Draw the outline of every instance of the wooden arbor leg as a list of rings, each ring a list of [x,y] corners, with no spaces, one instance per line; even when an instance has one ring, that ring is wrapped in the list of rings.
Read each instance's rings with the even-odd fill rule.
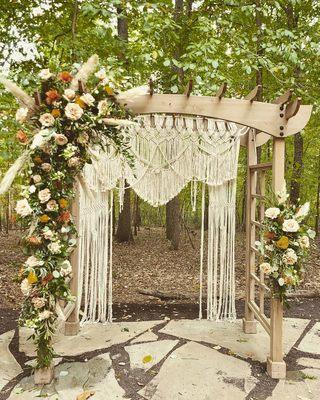
[[[250,301],[254,301],[255,295],[255,288],[253,280],[249,278],[252,271],[253,273],[255,269],[255,254],[250,250],[255,241],[255,226],[251,225],[251,219],[255,219],[254,217],[255,213],[256,201],[251,195],[256,192],[256,174],[251,172],[249,166],[257,163],[257,158],[255,140],[255,130],[251,129],[248,133],[247,138],[247,172],[246,211],[247,209],[246,216],[246,285],[245,308],[245,316],[243,320],[243,331],[248,334],[255,334],[257,331],[257,323],[255,320],[253,311],[249,308],[248,304]]]
[[[271,298],[271,316],[270,323],[271,327],[270,332],[270,355],[267,361],[267,372],[272,378],[279,379],[285,379],[286,375],[286,365],[283,359],[283,303],[277,298]],[[273,155],[272,178],[273,191],[276,193],[283,190],[285,186],[285,140],[282,138],[273,138]]]
[[[78,260],[79,254],[77,246],[72,253],[70,261],[72,266],[73,276],[70,284],[71,294],[76,298],[74,306],[75,306],[72,312],[65,323],[64,335],[68,336],[73,336],[78,334],[80,327],[79,322],[78,307],[78,303],[79,299],[77,298],[78,292]],[[76,194],[72,206],[72,213],[75,224],[78,230],[79,227],[80,208],[79,199],[79,185],[78,182],[75,186],[75,190]]]

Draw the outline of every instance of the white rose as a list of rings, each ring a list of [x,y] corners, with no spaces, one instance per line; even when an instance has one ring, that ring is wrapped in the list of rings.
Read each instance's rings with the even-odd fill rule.
[[[53,75],[50,71],[49,69],[42,69],[39,73],[38,75],[40,79],[45,80],[47,80],[53,76]]]
[[[33,211],[28,202],[27,199],[23,199],[18,201],[17,202],[15,210],[19,216],[25,217],[31,214],[32,214]]]
[[[46,209],[48,211],[57,211],[58,209],[58,205],[56,201],[52,199],[53,200],[48,201]]]
[[[70,89],[66,89],[63,96],[66,100],[71,101],[74,99],[76,94],[74,90]]]
[[[30,148],[33,149],[43,146],[50,138],[50,133],[48,129],[43,129],[33,136],[33,140],[31,145]]]
[[[44,189],[40,191],[39,190],[38,197],[41,203],[45,203],[48,202],[51,196],[51,193],[49,189],[47,188],[45,189]]]
[[[61,267],[60,272],[61,276],[67,276],[71,274],[72,272],[72,268],[71,263],[67,260],[66,260],[59,266]]]
[[[284,220],[282,227],[283,231],[288,232],[296,232],[298,231],[300,227],[298,222],[294,219],[287,219],[289,220]]]
[[[40,260],[34,256],[29,256],[25,263],[25,265],[28,267],[33,268],[37,266],[43,265],[43,261]]]
[[[67,117],[68,118],[74,121],[80,119],[83,113],[83,109],[77,104],[73,103],[68,103],[66,107],[65,108],[65,113]]]
[[[50,127],[54,125],[55,120],[53,116],[49,113],[45,113],[40,116],[39,120],[42,126],[46,127]]]
[[[272,268],[270,264],[267,262],[263,262],[265,263],[260,264],[259,269],[260,267],[260,272],[261,270],[264,274],[268,275],[272,272]]]
[[[89,106],[93,106],[95,101],[95,99],[91,94],[87,93],[83,95],[80,98],[83,102]]]
[[[32,302],[35,308],[38,309],[42,308],[44,307],[46,303],[44,299],[39,297],[36,297],[32,299]]]
[[[286,190],[286,188],[283,189],[283,190],[276,193],[276,196],[278,200],[278,203],[281,204],[286,203],[284,202],[288,199],[289,195]]]
[[[296,219],[302,219],[307,216],[310,210],[310,204],[311,203],[307,202],[299,208],[298,211],[295,216]]]
[[[106,76],[106,72],[104,68],[101,69],[95,73],[95,75],[98,79],[102,80],[106,79],[107,75]]]
[[[283,278],[279,278],[278,280],[278,284],[281,286],[282,286],[286,283],[285,282]]]
[[[48,310],[44,310],[43,312],[39,313],[39,319],[40,321],[50,318],[52,314],[52,312]]]
[[[265,216],[268,218],[272,219],[276,219],[280,213],[280,209],[275,207],[271,207],[273,208],[268,208],[265,212]]]
[[[41,180],[42,180],[40,175],[34,175],[32,178],[35,184],[37,184],[41,182]]]
[[[53,254],[59,254],[61,250],[61,246],[59,242],[53,242],[48,245],[48,247],[49,251]]]
[[[36,186],[35,185],[31,185],[29,188],[29,192],[32,194],[35,193],[36,189]]]
[[[20,285],[21,290],[24,296],[28,296],[29,295],[32,288],[32,285],[30,285],[27,278],[23,279],[23,280]]]
[[[16,111],[16,113],[15,118],[18,122],[22,124],[23,123],[26,121],[28,114],[28,108],[22,108],[24,107],[20,108]]]
[[[283,262],[288,265],[293,265],[297,262],[298,258],[297,255],[293,249],[288,249],[285,253],[282,258]]]
[[[102,100],[98,103],[98,107],[99,115],[104,115],[108,113],[110,106],[109,107],[109,102],[106,100]]]
[[[309,248],[310,244],[309,237],[307,236],[301,236],[298,240],[298,242],[301,248],[305,249]]]
[[[307,232],[308,236],[312,239],[314,239],[316,235],[316,232],[314,230],[310,229],[308,229]]]
[[[54,232],[53,234],[52,230],[48,229],[47,230],[43,230],[43,235],[46,240],[52,240],[54,236]]]
[[[52,273],[54,278],[59,278],[60,276],[60,275],[59,271],[55,270],[54,269],[53,273]]]

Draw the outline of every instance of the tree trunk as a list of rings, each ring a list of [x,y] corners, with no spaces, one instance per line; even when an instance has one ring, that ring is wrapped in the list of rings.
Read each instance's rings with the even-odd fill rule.
[[[177,196],[167,203],[166,208],[166,231],[167,237],[171,242],[172,246],[176,251],[179,247],[180,241],[181,226],[180,215],[180,206],[179,197]]]
[[[137,236],[137,233],[141,225],[141,221],[140,204],[140,200],[138,195],[136,193],[135,197],[134,206],[134,235]]]
[[[316,210],[316,214],[315,225],[315,229],[317,236],[319,233],[319,223],[320,205],[320,153],[319,151],[318,158],[318,167],[317,186],[317,191]]]
[[[123,208],[119,215],[118,226],[116,236],[116,240],[121,243],[122,242],[128,242],[133,241],[133,238],[131,224],[131,192],[129,188],[126,188],[124,194]],[[127,183],[124,185],[127,186]]]

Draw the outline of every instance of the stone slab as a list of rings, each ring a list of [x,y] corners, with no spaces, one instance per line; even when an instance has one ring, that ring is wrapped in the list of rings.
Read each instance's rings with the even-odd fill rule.
[[[267,400],[318,400],[320,397],[320,371],[316,369],[304,369],[301,371],[304,375],[304,379],[300,380],[280,380],[273,391],[272,396],[268,397]]]
[[[113,345],[123,343],[128,341],[144,331],[145,331],[164,321],[144,321],[142,322],[126,322],[107,324],[96,323],[83,325],[78,335],[74,336],[65,336],[61,333],[59,333],[55,336],[53,344],[56,354],[62,356],[73,356],[100,349],[106,349]],[[20,328],[20,350],[29,356],[35,356],[35,348],[32,341],[26,339],[32,334],[32,330],[25,328]]]
[[[303,357],[297,360],[297,364],[308,368],[313,368],[320,369],[320,359],[309,358],[305,358]]]
[[[136,343],[147,342],[156,341],[158,340],[158,336],[151,331],[149,329],[148,331],[144,333],[138,337],[132,340],[131,343]]]
[[[144,388],[138,393],[148,400],[211,400],[215,399],[224,400],[238,399],[237,400],[245,399],[250,390],[252,390],[256,383],[256,379],[251,377],[251,366],[246,362],[238,359],[221,353],[206,346],[194,342],[190,342],[175,350],[170,357],[166,359],[157,376]]]
[[[130,345],[125,347],[125,349],[129,355],[130,359],[130,366],[132,370],[137,368],[145,370],[149,369],[160,362],[178,343],[178,340],[163,340],[155,342],[150,342]]]
[[[0,335],[0,390],[12,379],[21,373],[22,369],[10,351],[9,346],[14,335],[14,330],[12,330]]]
[[[320,322],[317,322],[309,331],[302,340],[297,348],[302,351],[315,354],[320,354]]]
[[[92,390],[95,394],[91,397],[95,400],[117,400],[124,399],[125,392],[119,385],[115,377],[115,374],[112,368],[109,354],[102,354],[92,359],[85,363],[84,362],[64,363],[55,368],[55,379],[52,383],[41,388],[34,386],[33,380],[33,376],[25,378],[14,388],[9,398],[11,400],[33,400],[39,397],[46,397],[51,399],[68,400],[75,400],[77,396],[87,390]]]
[[[245,334],[242,329],[242,321],[238,320],[231,322],[217,322],[205,320],[175,320],[170,322],[159,332],[199,342],[204,342],[218,345],[244,357],[249,357],[257,361],[265,362],[269,352],[270,338],[259,323],[257,327],[257,334]],[[284,319],[284,339],[283,341],[285,354],[287,354],[297,341],[308,324],[310,320],[298,319],[293,319]]]

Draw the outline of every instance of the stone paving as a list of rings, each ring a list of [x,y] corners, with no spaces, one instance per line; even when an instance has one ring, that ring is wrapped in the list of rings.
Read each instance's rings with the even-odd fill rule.
[[[242,332],[240,319],[233,323],[187,320],[127,322],[108,324],[88,324],[83,326],[80,333],[75,337],[65,337],[61,333],[56,336],[54,344],[57,355],[55,362],[55,380],[49,385],[36,388],[33,382],[32,371],[34,364],[34,346],[27,340],[31,330],[10,331],[0,335],[0,399],[29,400],[43,397],[55,400],[84,400],[88,398],[106,400],[126,399],[137,400],[269,400],[305,400],[320,399],[320,323],[303,319],[292,319],[284,320],[284,349],[288,366],[287,379],[282,381],[270,379],[265,372],[265,362],[269,346],[269,338],[260,327],[256,335],[247,335]]]

